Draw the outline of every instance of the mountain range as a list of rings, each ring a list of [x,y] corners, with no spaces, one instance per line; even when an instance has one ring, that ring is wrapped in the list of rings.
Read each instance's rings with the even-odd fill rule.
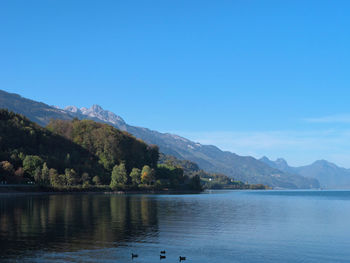
[[[200,168],[208,172],[224,174],[237,180],[254,184],[263,184],[279,188],[318,188],[319,184],[317,179],[304,176],[294,172],[283,170],[249,156],[240,156],[234,153],[220,150],[218,147],[211,145],[204,145],[189,140],[180,136],[168,133],[162,133],[142,127],[128,125],[121,117],[112,112],[105,110],[98,105],[94,105],[90,108],[78,108],[74,106],[68,106],[63,109],[43,103],[24,98],[19,95],[10,93],[0,90],[0,108],[6,108],[17,113],[23,114],[31,120],[43,126],[47,125],[51,119],[61,119],[68,120],[73,118],[88,119],[109,124],[121,130],[126,131],[149,144],[154,144],[158,145],[161,152],[165,154],[174,156],[177,158],[194,162],[198,164]]]
[[[264,156],[259,160],[267,164],[271,167],[288,173],[301,175],[310,178],[316,178],[319,182],[321,187],[324,188],[334,189],[339,188],[350,188],[350,169],[343,168],[336,165],[325,160],[319,160],[309,165],[298,167],[293,167],[289,166],[286,160],[280,158],[275,161],[273,161]]]

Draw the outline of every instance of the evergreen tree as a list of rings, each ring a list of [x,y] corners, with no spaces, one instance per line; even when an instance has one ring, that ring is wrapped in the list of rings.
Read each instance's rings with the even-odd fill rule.
[[[191,178],[190,186],[192,190],[198,190],[198,191],[202,190],[202,188],[200,178],[198,175],[196,175]]]

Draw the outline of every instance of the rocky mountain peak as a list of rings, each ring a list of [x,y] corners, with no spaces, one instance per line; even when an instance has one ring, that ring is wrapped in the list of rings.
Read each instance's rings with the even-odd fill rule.
[[[68,106],[63,109],[79,118],[84,118],[88,117],[92,119],[108,123],[110,123],[118,127],[119,129],[126,130],[126,124],[124,120],[119,116],[107,110],[104,110],[100,105],[94,104],[89,108],[83,107],[79,109],[78,107],[74,106]]]
[[[102,112],[104,111],[102,107],[99,105],[95,104],[91,106],[90,111],[97,112],[95,113]]]
[[[95,117],[103,121],[112,123],[113,124],[125,124],[125,121],[119,116],[107,110],[105,110],[100,106],[96,104],[93,104],[89,109],[83,108],[80,109],[84,115],[87,115],[91,117]]]
[[[81,113],[80,109],[75,106],[67,106],[63,109],[66,111],[68,111],[72,113]]]

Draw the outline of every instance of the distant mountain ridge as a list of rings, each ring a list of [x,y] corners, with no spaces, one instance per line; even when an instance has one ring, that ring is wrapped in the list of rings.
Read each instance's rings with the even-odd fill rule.
[[[197,163],[201,169],[214,173],[221,173],[234,178],[238,180],[252,184],[264,184],[272,187],[291,188],[318,188],[319,184],[317,180],[312,178],[306,178],[302,176],[287,173],[271,167],[263,162],[249,156],[242,156],[226,151],[222,151],[215,146],[196,143],[177,135],[166,133],[162,133],[145,128],[128,125],[121,117],[109,111],[104,110],[99,105],[94,105],[90,108],[78,108],[74,106],[68,106],[64,109],[60,109],[38,102],[24,98],[18,95],[5,92],[0,90],[0,107],[22,114],[41,125],[45,125],[52,119],[70,119],[74,118],[85,119],[90,119],[109,124],[119,129],[126,131],[148,143],[158,145],[162,153],[175,156],[180,159],[188,160]]]
[[[289,173],[299,174],[299,175],[310,178],[314,178],[318,180],[322,188],[350,188],[350,169],[343,168],[325,160],[319,160],[309,165],[298,167],[290,167],[284,159],[280,158],[275,161],[272,161],[266,157],[263,157],[259,160],[267,164],[271,167]]]
[[[161,133],[144,128],[127,125],[122,118],[108,111],[104,111],[99,105],[94,105],[89,109],[81,108],[78,114],[82,114],[86,117],[98,118],[102,121],[111,123],[116,127],[120,129],[125,130],[148,143],[158,145],[163,153],[174,156],[181,159],[188,160],[196,163],[204,170],[214,173],[222,173],[242,181],[255,184],[262,183],[275,187],[292,188],[306,188],[319,187],[318,181],[311,179],[308,180],[300,176],[286,174],[276,169],[272,169],[252,157],[245,157],[226,151],[222,151],[215,146],[196,143],[177,135],[166,133]],[[72,114],[76,113],[76,107],[72,106],[64,108]],[[101,118],[98,116],[105,116],[107,117]],[[119,121],[114,122],[115,118]]]
[[[48,106],[47,104],[24,98],[17,94],[10,93],[0,90],[0,107],[3,108],[8,109],[12,111],[26,116],[26,117],[42,126],[47,125],[51,118],[56,119],[69,120],[73,117],[66,111],[58,108],[54,106]]]

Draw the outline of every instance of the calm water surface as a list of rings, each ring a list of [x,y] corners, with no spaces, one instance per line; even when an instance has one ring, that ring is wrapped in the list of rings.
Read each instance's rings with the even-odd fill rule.
[[[104,195],[46,195],[0,196],[0,262],[124,262],[143,263],[160,262],[159,250],[167,250],[167,258],[162,263],[178,262],[178,255],[187,256],[186,262],[216,262],[220,263],[233,262],[318,262],[350,262],[350,191],[213,191],[198,195],[132,195],[126,196]],[[132,260],[130,256],[132,252],[139,254],[139,258]]]

